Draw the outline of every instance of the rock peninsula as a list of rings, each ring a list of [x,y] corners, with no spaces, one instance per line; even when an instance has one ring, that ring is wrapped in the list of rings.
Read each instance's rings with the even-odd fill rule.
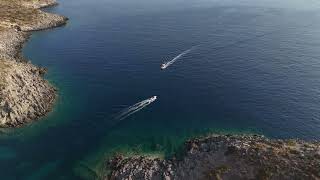
[[[156,180],[160,179],[171,180],[169,179],[184,180],[209,179],[225,180],[242,179],[285,179],[289,180],[294,179],[320,179],[320,142],[307,142],[299,140],[285,140],[269,139],[265,137],[257,135],[213,135],[202,138],[198,138],[187,141],[184,146],[181,158],[162,159],[152,158],[142,156],[134,157],[124,157],[119,155],[106,163],[108,168],[112,171],[103,178],[112,180],[125,179],[139,180],[146,179]]]
[[[34,120],[36,120],[51,110],[56,98],[56,89],[46,81],[43,77],[46,71],[45,69],[31,64],[28,60],[23,57],[21,52],[23,45],[29,37],[32,31],[42,30],[64,25],[68,21],[66,17],[42,11],[40,8],[56,5],[57,4],[55,0],[0,0],[0,85],[0,127],[18,127]]]

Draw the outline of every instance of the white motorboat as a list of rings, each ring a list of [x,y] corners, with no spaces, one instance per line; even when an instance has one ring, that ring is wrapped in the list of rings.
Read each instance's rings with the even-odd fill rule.
[[[161,64],[161,68],[162,70],[166,68],[167,67],[166,63],[162,63],[164,64]]]

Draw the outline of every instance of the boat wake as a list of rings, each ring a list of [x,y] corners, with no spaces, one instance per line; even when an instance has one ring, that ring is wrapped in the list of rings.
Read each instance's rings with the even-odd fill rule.
[[[161,65],[161,69],[163,70],[170,66],[171,65],[176,61],[182,57],[183,56],[187,54],[197,47],[199,46],[198,44],[198,46],[194,46],[191,48],[185,51],[184,51],[170,61],[166,62],[165,62]]]
[[[125,109],[118,114],[120,115],[117,115],[115,119],[120,120],[126,119],[128,117],[137,112],[141,110],[152,103],[153,102],[157,99],[157,96],[154,96],[150,98],[137,103]]]

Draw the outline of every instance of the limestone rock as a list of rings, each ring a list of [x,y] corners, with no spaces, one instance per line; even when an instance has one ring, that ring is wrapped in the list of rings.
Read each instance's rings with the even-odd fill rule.
[[[0,86],[0,127],[16,127],[37,119],[50,111],[56,98],[56,90],[45,80],[42,78],[47,69],[37,67],[27,62],[20,53],[24,42],[28,39],[31,31],[46,29],[56,27],[65,24],[67,20],[66,17],[41,11],[39,8],[50,6],[57,4],[55,0],[0,0]]]
[[[148,179],[152,180],[163,179],[190,180],[205,179],[223,179],[227,180],[240,179],[269,179],[273,180],[282,179],[312,179],[316,180],[320,178],[320,158],[318,155],[320,147],[320,142],[313,142],[295,141],[293,144],[292,141],[276,140],[268,139],[262,136],[252,135],[241,136],[233,135],[214,135],[203,138],[186,141],[183,158],[179,160],[175,159],[166,159],[162,160],[145,157],[133,157],[113,159],[113,166],[108,165],[105,167],[111,169],[111,173],[105,176],[105,179],[119,180],[124,179],[130,179],[137,180]]]

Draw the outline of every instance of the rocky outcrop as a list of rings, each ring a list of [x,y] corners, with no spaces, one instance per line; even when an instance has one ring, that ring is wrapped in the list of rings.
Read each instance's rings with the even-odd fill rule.
[[[2,90],[0,91],[0,95],[2,98],[0,102],[0,125],[7,127],[17,127],[46,114],[51,108],[54,102],[56,96],[55,89],[46,81],[42,77],[44,72],[42,68],[35,67],[31,64],[27,63],[18,63],[6,61],[8,67],[6,73],[5,80],[6,84]]]
[[[39,8],[55,5],[57,3],[53,0],[0,0],[0,76],[0,127],[16,127],[37,119],[50,111],[54,103],[56,96],[56,91],[43,77],[45,70],[28,63],[26,59],[21,55],[21,51],[23,44],[29,36],[31,31],[46,29],[51,28],[65,24],[67,20],[66,17],[41,11]]]
[[[30,31],[41,30],[55,27],[60,26],[66,23],[67,19],[66,17],[50,13],[44,12],[37,8],[51,6],[57,4],[52,0],[41,0],[35,1],[23,0],[17,1],[19,0],[14,0],[10,1],[6,0],[0,0],[0,26],[8,28],[12,28],[18,31]]]
[[[181,160],[173,159],[168,160],[155,159],[151,159],[147,157],[132,157],[126,158],[119,155],[106,164],[113,171],[104,179],[179,179],[183,180],[208,179],[286,179],[320,179],[320,142],[307,142],[296,140],[271,140],[261,136],[243,136],[225,135],[213,136],[215,135],[204,138],[194,139],[186,142],[184,156]]]

